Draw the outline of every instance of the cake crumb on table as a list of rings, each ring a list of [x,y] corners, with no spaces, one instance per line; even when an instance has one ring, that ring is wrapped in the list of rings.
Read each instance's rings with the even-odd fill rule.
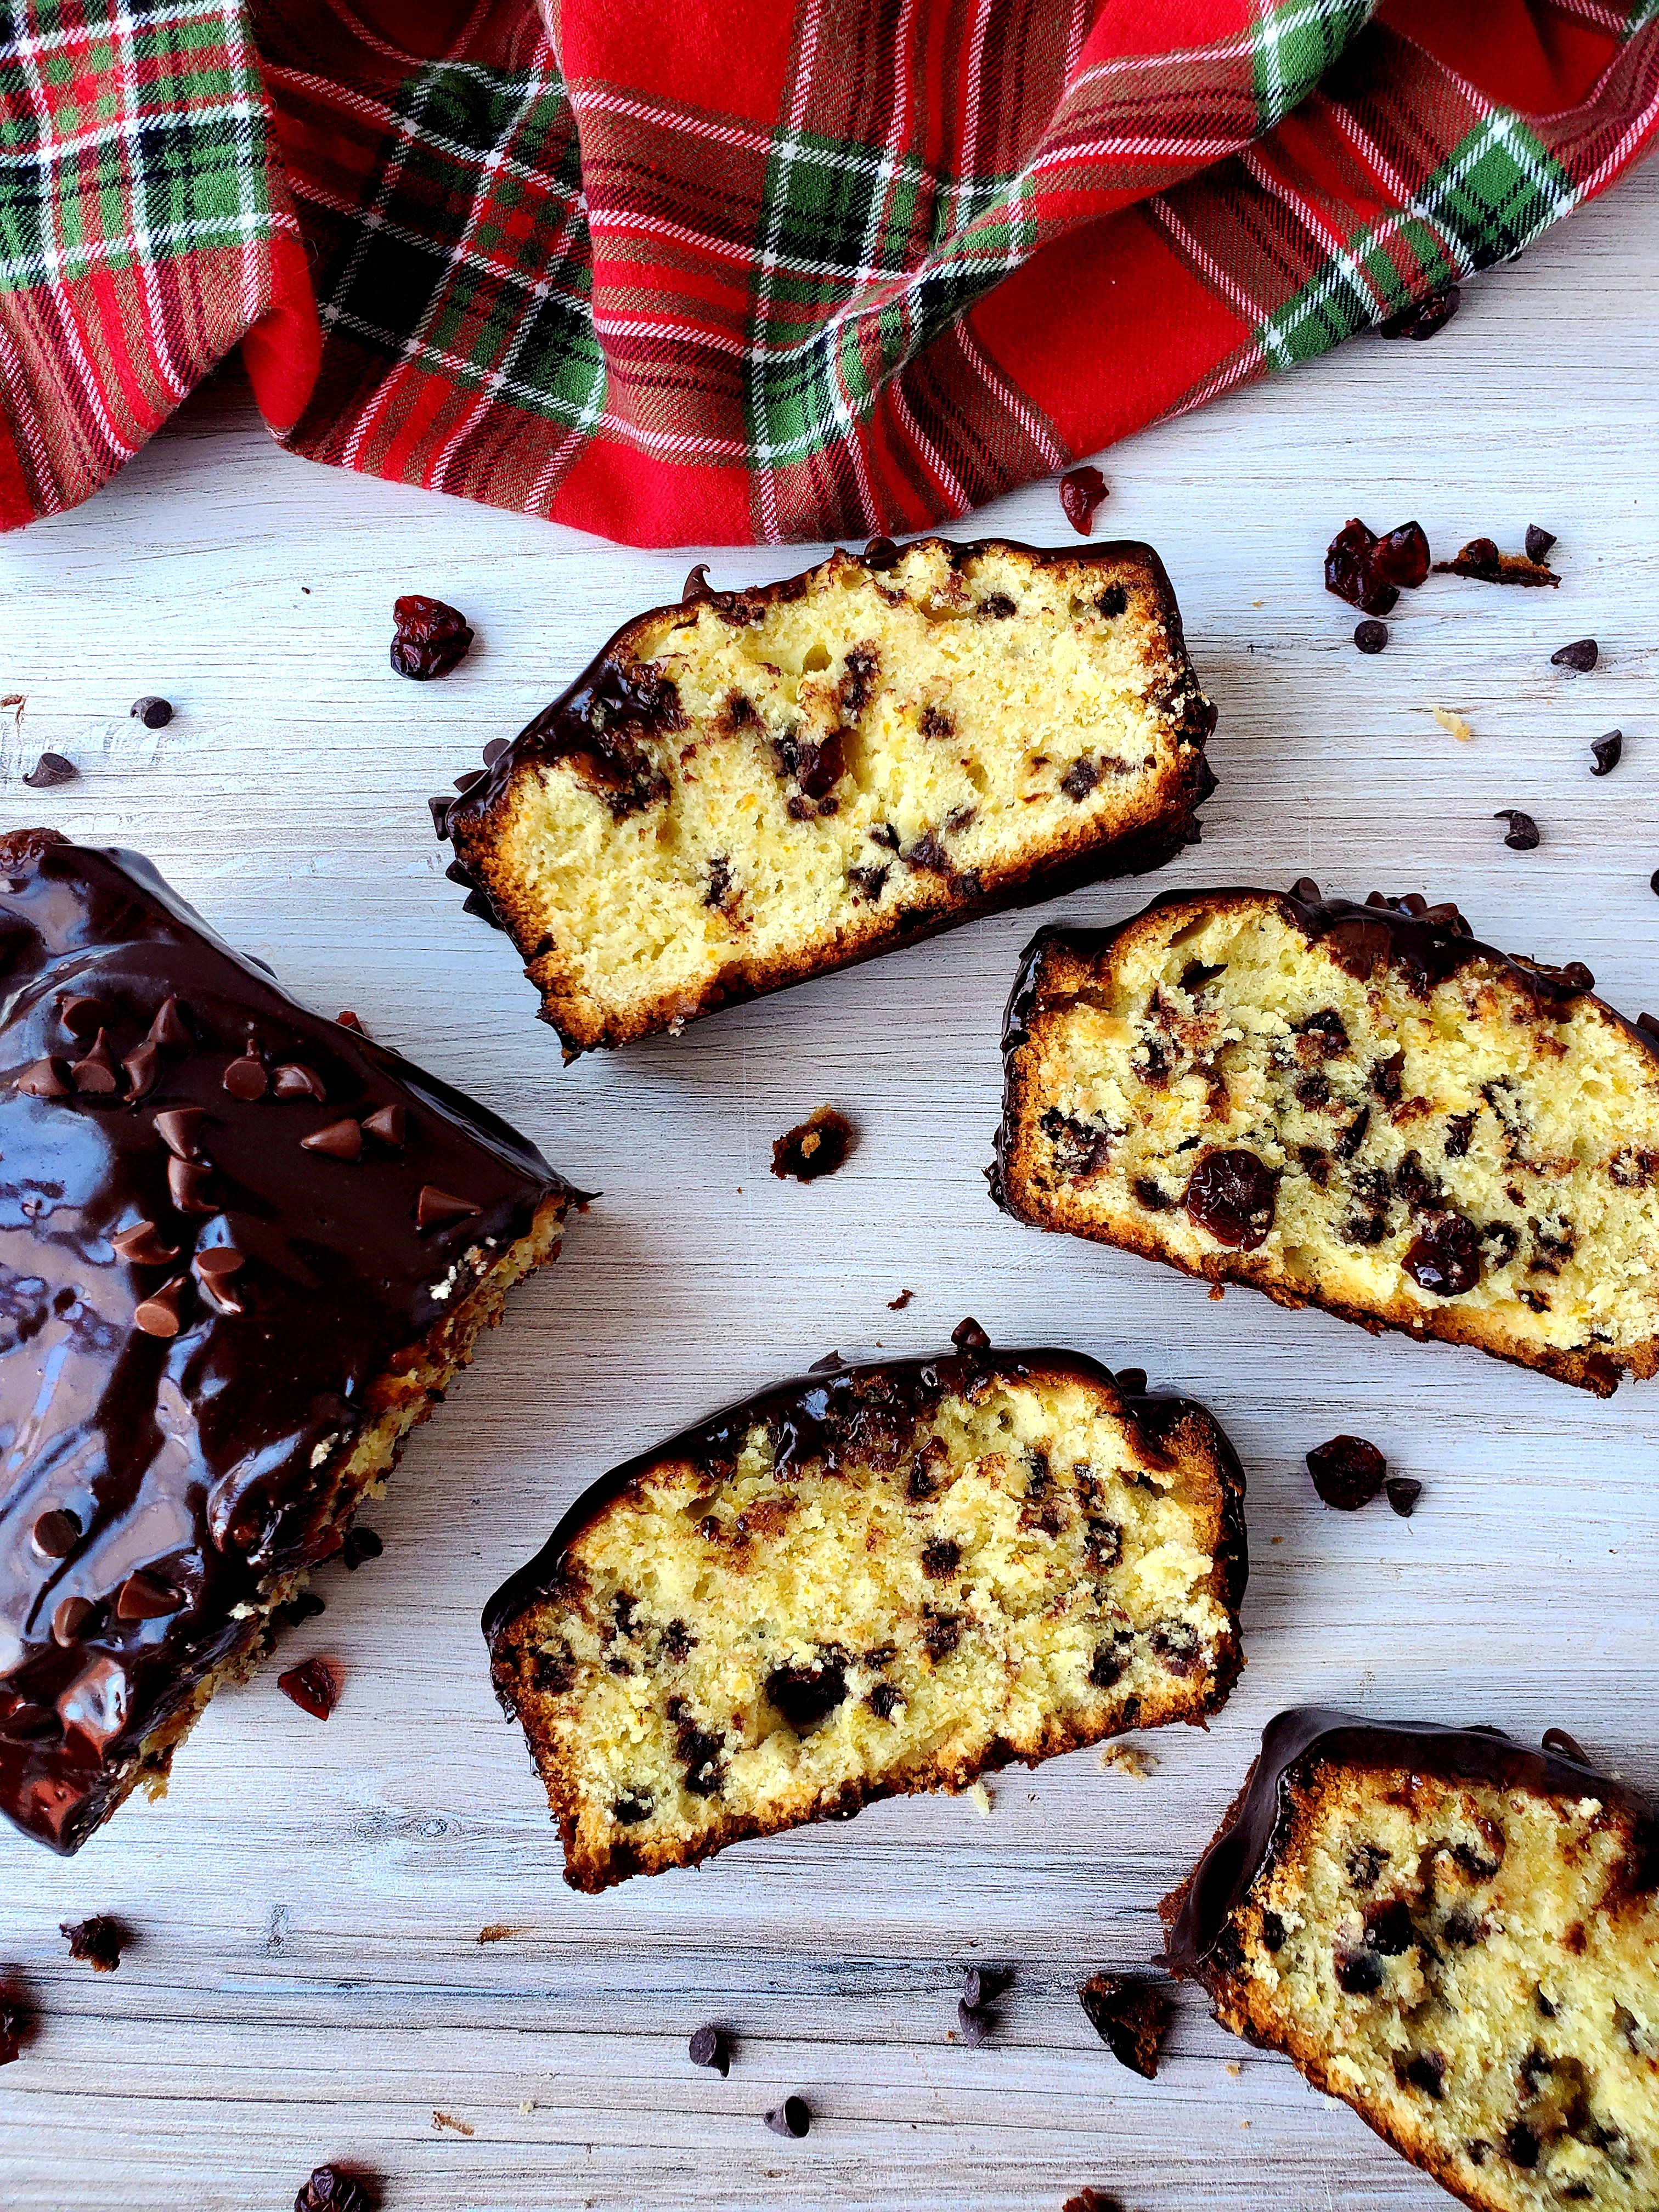
[[[1116,1769],[1136,1781],[1145,1779],[1156,1770],[1158,1763],[1154,1756],[1138,1747],[1122,1742],[1114,1742],[1105,1747],[1101,1754],[1099,1763],[1103,1770]]]
[[[473,2126],[435,2108],[432,2112],[432,2124],[434,2129],[446,2130],[467,2137],[474,2136],[476,2130]]]

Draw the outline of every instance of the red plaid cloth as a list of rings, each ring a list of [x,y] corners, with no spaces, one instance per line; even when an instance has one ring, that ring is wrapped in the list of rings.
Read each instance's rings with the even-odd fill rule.
[[[1659,128],[1659,0],[547,0],[545,21],[527,0],[370,0],[379,28],[338,0],[11,0],[0,59],[0,522],[13,526],[86,498],[238,342],[271,428],[296,453],[650,544],[824,538],[917,530],[1266,371],[1285,368],[1521,248],[1643,155]]]

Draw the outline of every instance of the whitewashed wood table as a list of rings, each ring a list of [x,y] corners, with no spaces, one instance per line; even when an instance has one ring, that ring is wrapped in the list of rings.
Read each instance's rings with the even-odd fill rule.
[[[998,1110],[1000,1009],[1031,916],[994,918],[882,962],[567,1071],[505,941],[461,914],[423,800],[544,703],[630,611],[677,595],[690,558],[617,550],[552,527],[309,466],[276,450],[228,376],[88,507],[1,544],[0,689],[27,702],[0,718],[5,817],[143,848],[232,941],[513,1117],[599,1200],[515,1307],[371,1515],[385,1557],[319,1579],[328,1610],[289,1643],[342,1662],[345,1696],[322,1729],[261,1679],[215,1702],[160,1806],[133,1804],[72,1862],[0,1836],[0,1967],[25,1976],[43,2019],[39,2041],[0,2077],[0,2198],[12,2212],[277,2212],[319,2160],[355,2160],[386,2177],[387,2212],[695,2206],[1051,2208],[1085,2183],[1152,2208],[1423,2212],[1444,2198],[1286,2065],[1227,2039],[1187,1991],[1155,2085],[1117,2067],[1076,2004],[1080,1974],[1143,1964],[1157,1947],[1156,1903],[1208,1836],[1274,1710],[1312,1697],[1375,1713],[1566,1727],[1632,1778],[1659,1783],[1657,1384],[1604,1403],[1463,1352],[1385,1340],[1016,1225],[992,1209],[981,1178]],[[1058,1341],[1180,1383],[1216,1409],[1247,1462],[1252,1562],[1244,1680],[1211,1731],[1149,1737],[1156,1770],[1137,1781],[1086,1752],[993,1779],[988,1817],[963,1798],[908,1799],[592,1899],[572,1894],[520,1738],[495,1708],[477,1621],[481,1601],[595,1474],[707,1409],[823,1354],[936,1349],[969,1310],[1003,1343]],[[1430,345],[1371,340],[1116,448],[1104,524],[1163,551],[1218,718],[1204,837],[1158,884],[1289,881],[1453,897],[1500,944],[1589,965],[1616,1006],[1659,1007],[1659,164],[1468,290],[1462,315]],[[1382,529],[1417,515],[1441,554],[1479,533],[1515,547],[1532,520],[1559,533],[1559,592],[1508,592],[1443,578],[1403,600],[1382,657],[1355,653],[1352,615],[1320,587],[1322,547],[1351,513]],[[1330,1513],[1314,1498],[1301,1455],[1337,1430],[1368,1434],[1426,1489],[1415,1518]],[[391,599],[415,589],[458,602],[481,636],[459,673],[417,688],[386,665]],[[805,1189],[769,1175],[771,1138],[823,1100],[851,1111],[863,1139],[839,1176]],[[951,2039],[962,1967],[976,1960],[1018,1969],[994,2042],[970,2051]],[[58,1922],[115,1911],[138,1934],[115,1976],[69,1963]],[[1042,542],[1067,537],[1052,483],[1003,501],[980,525]],[[711,554],[717,585],[786,573],[806,551]],[[685,2039],[707,2020],[735,2035],[729,2080],[690,2067]],[[1079,892],[1059,909],[1082,921],[1130,913],[1152,884]],[[39,796],[17,781],[45,747],[79,763],[79,782]],[[759,2116],[791,2090],[815,2113],[805,2142],[774,2137]],[[1552,668],[1550,653],[1585,633],[1603,649],[1592,676]],[[1539,849],[1506,851],[1494,808],[1534,813]],[[1593,780],[1589,741],[1619,726],[1624,763]],[[179,710],[153,734],[126,714],[149,691]],[[1467,745],[1436,724],[1437,705],[1468,719]]]

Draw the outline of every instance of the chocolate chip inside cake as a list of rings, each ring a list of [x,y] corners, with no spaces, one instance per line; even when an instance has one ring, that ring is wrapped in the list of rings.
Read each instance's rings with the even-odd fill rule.
[[[1605,1006],[1581,964],[1549,969],[1474,941],[1454,907],[1323,900],[1308,884],[1289,895],[1237,890],[1171,896],[1109,933],[1046,932],[1029,950],[1005,1029],[1006,1087],[994,1191],[1019,1218],[1134,1250],[1208,1278],[1252,1284],[1285,1305],[1314,1304],[1361,1324],[1467,1343],[1606,1396],[1625,1371],[1644,1378],[1659,1370],[1659,1036]]]
[[[380,1485],[517,1281],[556,1254],[571,1192],[536,1151],[493,1115],[341,1020],[314,1015],[216,937],[139,855],[81,848],[40,830],[0,838],[0,1427],[8,1451],[0,1498],[0,1811],[57,1850],[75,1850],[137,1784],[160,1792],[174,1751],[218,1685],[248,1673],[313,1565],[338,1551],[359,1500]]]
[[[1177,1399],[1124,1395],[1106,1370],[1071,1352],[969,1351],[929,1361],[834,1367],[740,1405],[605,1477],[573,1506],[540,1554],[493,1598],[483,1620],[499,1695],[523,1724],[565,1844],[567,1881],[584,1891],[704,1858],[734,1840],[836,1815],[893,1793],[963,1786],[988,1767],[1048,1756],[1127,1728],[1201,1718],[1221,1705],[1241,1666],[1237,1615],[1245,1576],[1242,1474],[1224,1436],[1201,1407]]]
[[[1286,2052],[1315,2085],[1346,2100],[1377,2132],[1467,2203],[1489,2212],[1545,2212],[1577,2203],[1605,2212],[1648,2212],[1659,2200],[1659,1823],[1644,1800],[1572,1757],[1526,1749],[1492,1730],[1377,1723],[1309,1708],[1272,1722],[1246,1786],[1189,1881],[1163,1903],[1171,1967],[1208,1990],[1221,2023],[1259,2045]]]
[[[511,933],[568,1053],[623,1042],[1078,880],[1155,867],[1194,836],[1193,811],[1212,786],[1202,750],[1214,717],[1191,672],[1168,578],[1149,547],[1122,543],[1076,552],[927,540],[834,557],[801,576],[742,592],[698,592],[629,623],[565,695],[433,810],[440,834],[454,841],[457,873]]]

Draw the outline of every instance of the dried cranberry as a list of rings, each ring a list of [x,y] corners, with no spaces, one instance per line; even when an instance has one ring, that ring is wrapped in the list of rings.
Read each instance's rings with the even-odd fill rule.
[[[1436,336],[1455,315],[1461,304],[1461,289],[1454,284],[1425,300],[1414,302],[1378,324],[1380,335],[1389,340],[1407,338],[1420,342]]]
[[[1343,1433],[1308,1451],[1305,1461],[1318,1496],[1328,1506],[1345,1511],[1357,1510],[1374,1498],[1382,1488],[1387,1463],[1380,1449],[1369,1441]]]
[[[1189,1180],[1183,1201],[1191,1221],[1226,1247],[1253,1250],[1264,1243],[1273,1225],[1279,1176],[1251,1151],[1238,1149],[1208,1152],[1201,1158]]]
[[[1474,1287],[1480,1279],[1481,1261],[1480,1234],[1472,1220],[1456,1212],[1448,1211],[1430,1219],[1402,1257],[1401,1267],[1420,1288],[1443,1298],[1458,1296]]]
[[[0,2066],[12,2063],[19,2058],[33,2025],[32,2015],[21,2002],[0,1990]]]
[[[326,1661],[318,1656],[278,1676],[276,1686],[306,1713],[320,1721],[326,1721],[337,1703],[341,1686],[336,1674]]]
[[[1397,527],[1375,543],[1368,561],[1371,575],[1387,583],[1413,589],[1423,584],[1430,570],[1431,553],[1425,534],[1416,520]]]
[[[363,2179],[330,2165],[315,2168],[295,2197],[295,2212],[374,2212],[374,2201]]]
[[[131,1930],[121,1921],[111,1916],[97,1914],[79,1923],[60,1923],[60,1933],[68,1942],[71,1960],[89,1963],[99,1974],[118,1970],[123,1952],[133,1941]]]
[[[391,649],[391,664],[396,673],[424,682],[449,673],[465,656],[476,635],[459,610],[424,595],[404,595],[393,604],[396,631]]]
[[[1325,584],[1327,591],[1357,606],[1362,606],[1370,580],[1370,556],[1376,542],[1374,533],[1358,518],[1352,518],[1331,541],[1325,554]]]
[[[1108,495],[1108,487],[1099,468],[1090,465],[1073,470],[1062,477],[1060,489],[1061,504],[1068,522],[1080,535],[1090,536],[1095,511]]]

